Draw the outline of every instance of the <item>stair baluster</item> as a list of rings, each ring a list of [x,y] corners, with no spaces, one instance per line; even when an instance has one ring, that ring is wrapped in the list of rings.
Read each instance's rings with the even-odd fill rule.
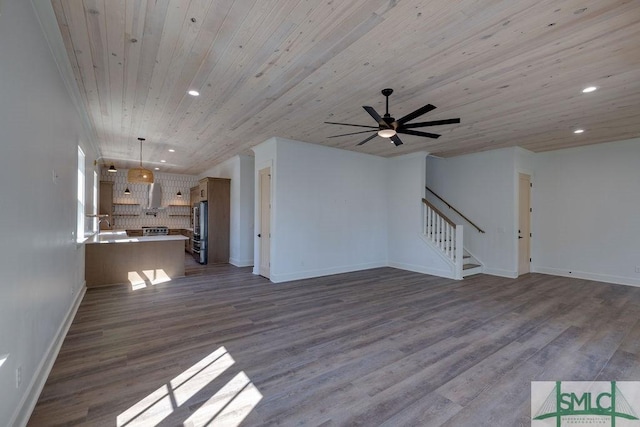
[[[463,258],[463,242],[462,238],[463,226],[455,224],[445,216],[425,199],[422,199],[426,206],[424,218],[424,233],[427,239],[449,259],[455,267],[456,275],[457,278],[462,278]]]

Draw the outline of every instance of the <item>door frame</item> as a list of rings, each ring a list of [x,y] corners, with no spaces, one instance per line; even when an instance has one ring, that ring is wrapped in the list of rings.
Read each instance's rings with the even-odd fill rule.
[[[515,235],[516,271],[516,277],[532,272],[531,266],[533,262],[529,261],[529,265],[528,272],[520,274],[520,249],[519,245],[518,232],[520,229],[520,179],[521,175],[529,177],[529,183],[533,184],[533,175],[530,171],[516,170],[515,176],[516,186],[515,184],[516,196],[515,203],[516,207],[515,212]],[[532,205],[532,194],[533,188],[530,184],[529,191],[529,206],[530,210],[528,215],[529,223],[529,232],[531,235],[529,238],[529,258],[532,259],[532,241],[533,237],[532,226],[532,213],[531,209]]]
[[[272,167],[266,167],[258,170],[259,194],[259,229],[257,234],[259,249],[259,253],[258,274],[266,278],[270,278],[271,262],[271,203],[272,199],[271,195],[272,189]],[[262,210],[265,203],[263,189],[263,178],[268,177],[268,194],[269,200],[265,202],[269,205],[268,214],[268,228],[269,238],[267,251],[269,252],[269,259],[268,257],[269,266],[265,268],[263,265],[262,259],[264,254],[262,253],[265,248],[263,244],[266,234],[262,227],[265,223],[265,212]]]
[[[253,236],[254,240],[254,259],[253,274],[260,275],[261,242],[257,234],[261,234],[261,210],[260,203],[261,199],[260,188],[260,171],[270,167],[271,173],[270,198],[271,207],[269,223],[271,236],[269,245],[270,259],[270,270],[268,279],[272,281],[273,272],[275,264],[274,253],[275,231],[274,233],[275,215],[275,176],[274,159],[268,159],[255,164],[254,169],[254,232]]]

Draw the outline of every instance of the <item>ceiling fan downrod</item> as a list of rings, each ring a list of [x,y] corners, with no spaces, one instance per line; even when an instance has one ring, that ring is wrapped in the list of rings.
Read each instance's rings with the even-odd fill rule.
[[[386,111],[384,116],[386,117],[390,117],[389,110],[389,96],[393,93],[393,89],[389,88],[386,88],[381,91],[381,92],[386,98]]]

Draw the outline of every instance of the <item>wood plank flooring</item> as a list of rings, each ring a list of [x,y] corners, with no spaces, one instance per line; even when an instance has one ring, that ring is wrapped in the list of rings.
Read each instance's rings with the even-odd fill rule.
[[[640,380],[640,288],[534,274],[516,280],[478,275],[455,281],[389,268],[383,268],[275,285],[251,273],[251,268],[237,268],[229,265],[199,266],[188,258],[187,277],[137,290],[124,285],[88,289],[30,421],[29,426],[236,426],[278,425],[367,426],[530,426],[530,380]]]

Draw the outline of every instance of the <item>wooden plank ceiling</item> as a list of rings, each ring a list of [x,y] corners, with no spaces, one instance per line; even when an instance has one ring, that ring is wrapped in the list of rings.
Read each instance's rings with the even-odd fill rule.
[[[103,162],[126,168],[139,161],[138,136],[146,137],[142,162],[166,172],[199,173],[274,136],[288,138],[388,157],[423,150],[443,157],[515,145],[537,152],[630,138],[640,136],[640,5],[639,1],[535,0],[480,1],[476,0],[343,0],[52,0],[57,19],[84,103],[96,132]],[[378,136],[363,146],[356,146],[367,134],[330,139],[326,137],[359,129],[325,124],[324,120],[376,125],[361,106],[370,105],[384,113],[384,99],[379,90],[388,87],[396,90],[390,99],[390,113],[398,118],[429,102],[438,107],[418,121],[461,117],[461,124],[424,128],[443,135],[439,140],[403,135],[404,146],[396,147]],[[600,89],[583,95],[582,88],[593,85]],[[191,88],[201,92],[198,98],[186,94]],[[586,131],[578,136],[572,132],[577,127]]]

